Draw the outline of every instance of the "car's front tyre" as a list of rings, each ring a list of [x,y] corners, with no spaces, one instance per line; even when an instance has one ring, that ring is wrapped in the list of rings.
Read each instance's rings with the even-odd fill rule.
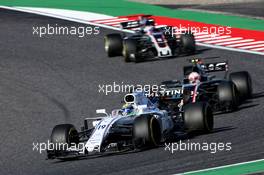
[[[136,118],[134,122],[133,129],[133,141],[135,148],[152,147],[158,146],[161,140],[161,129],[158,121],[154,116],[146,114],[145,114]]]
[[[126,39],[128,40],[124,40],[123,47],[123,51],[124,61],[127,62],[138,62],[142,61],[142,59],[138,53],[137,50],[137,42],[135,40],[131,39]]]
[[[72,124],[59,124],[61,125],[57,125],[53,128],[52,133],[50,137],[51,142],[54,144],[54,148],[58,148],[53,151],[57,152],[56,151],[60,152],[61,151],[65,151],[68,145],[70,148],[71,144],[77,144],[79,143],[79,139],[78,132]]]

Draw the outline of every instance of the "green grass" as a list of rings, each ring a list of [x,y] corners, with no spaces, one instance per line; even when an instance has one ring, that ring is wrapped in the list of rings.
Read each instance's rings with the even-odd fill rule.
[[[254,173],[259,172],[264,172],[264,161],[256,161],[258,162],[244,163],[246,164],[237,165],[216,169],[205,171],[190,173],[186,173],[186,175],[217,175],[221,174],[234,175],[238,175]]]

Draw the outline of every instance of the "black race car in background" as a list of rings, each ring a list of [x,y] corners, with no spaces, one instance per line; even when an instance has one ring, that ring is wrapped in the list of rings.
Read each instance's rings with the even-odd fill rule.
[[[170,81],[165,81],[161,83],[166,87],[168,92],[172,92],[176,89],[180,89],[183,91],[183,95],[181,96],[168,93],[160,97],[160,105],[167,107],[175,108],[177,112],[179,107],[184,107],[185,104],[191,103],[195,103],[199,101],[208,103],[214,112],[228,112],[236,110],[239,105],[245,100],[251,98],[252,94],[252,85],[251,78],[250,74],[246,71],[228,73],[228,63],[227,61],[211,63],[204,64],[200,59],[192,59],[192,65],[188,66],[185,66],[183,70],[185,78],[182,82],[176,80]],[[198,73],[200,77],[199,81],[194,83],[190,81],[188,76],[192,73]],[[218,71],[225,71],[224,77],[218,78],[214,75],[210,75],[209,72],[216,72]]]
[[[190,32],[186,32],[176,35],[173,34],[173,27],[169,26],[155,26],[155,20],[148,18],[144,18],[144,23],[142,20],[134,21],[124,22],[120,24],[123,29],[133,29],[137,28],[133,34],[128,36],[124,34],[122,35],[118,33],[110,34],[106,35],[104,41],[105,46],[105,50],[109,57],[119,56],[123,55],[125,62],[140,62],[147,58],[158,58],[171,57],[176,56],[183,53],[188,54],[193,54],[196,48],[195,43],[194,35]]]

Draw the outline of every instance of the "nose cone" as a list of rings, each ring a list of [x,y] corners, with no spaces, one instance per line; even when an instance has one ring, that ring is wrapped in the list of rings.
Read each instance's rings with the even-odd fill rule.
[[[88,152],[93,152],[94,148],[91,144],[90,146],[87,147]]]

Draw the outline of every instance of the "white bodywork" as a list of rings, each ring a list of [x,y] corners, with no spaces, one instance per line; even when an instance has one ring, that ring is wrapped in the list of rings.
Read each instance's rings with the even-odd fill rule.
[[[149,36],[154,44],[155,47],[157,51],[158,55],[158,57],[167,57],[172,56],[172,52],[171,49],[167,43],[165,38],[162,37],[164,37],[162,33],[154,33],[156,34],[149,35]],[[164,47],[160,47],[159,43],[164,43]],[[161,37],[155,38],[155,36],[163,36]]]
[[[172,56],[172,52],[171,49],[167,43],[167,40],[165,38],[163,33],[161,32],[154,32],[154,27],[152,26],[148,26],[144,28],[144,32],[151,38],[151,40],[153,43],[158,53],[158,57],[167,57]],[[160,45],[161,42],[162,48]]]
[[[163,136],[166,132],[171,131],[174,125],[172,120],[167,111],[158,109],[142,92],[135,92],[131,94],[127,94],[124,99],[126,103],[133,105],[134,109],[134,113],[133,117],[137,117],[141,115],[142,114],[151,114],[157,118],[160,124],[161,130],[161,135]],[[100,152],[101,150],[101,146],[109,130],[116,121],[124,117],[128,117],[128,116],[120,114],[113,114],[115,115],[110,114],[98,121],[99,120],[92,122],[95,124],[93,132],[88,140],[85,145],[85,147],[88,151],[89,152]],[[133,101],[128,101],[127,102],[126,97],[133,97]],[[104,113],[101,109],[99,113]],[[117,113],[115,109],[112,113]]]
[[[121,118],[123,116],[118,116],[112,117],[114,116],[108,116],[110,117],[106,117],[103,119],[96,125],[94,130],[92,134],[89,139],[85,145],[85,146],[89,153],[95,151],[100,152],[101,145],[103,141],[104,138],[108,132],[114,122]]]

